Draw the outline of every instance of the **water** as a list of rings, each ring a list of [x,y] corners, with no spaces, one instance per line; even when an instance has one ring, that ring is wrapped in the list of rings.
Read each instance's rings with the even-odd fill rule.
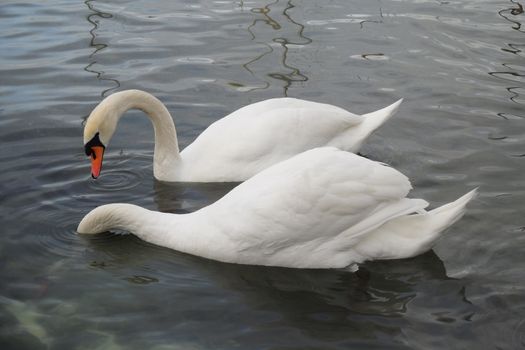
[[[525,270],[522,263],[525,244],[525,179],[525,81],[523,7],[517,0],[509,1],[345,1],[130,1],[56,1],[36,2],[7,0],[0,3],[0,211],[2,226],[0,244],[0,348],[5,349],[379,349],[512,349],[525,348]],[[479,185],[481,193],[462,220],[452,227],[432,252],[410,260],[366,263],[358,275],[340,271],[316,271],[229,265],[201,259],[147,244],[131,235],[108,234],[86,239],[74,233],[82,216],[97,205],[113,202],[127,202],[162,211],[191,212],[216,200],[232,188],[231,184],[165,184],[152,180],[153,132],[148,120],[136,111],[122,120],[108,150],[102,178],[92,181],[82,146],[82,122],[103,96],[128,88],[139,88],[157,95],[174,115],[182,148],[188,144],[209,124],[238,107],[269,97],[291,96],[335,104],[362,114],[406,98],[398,114],[367,141],[362,154],[391,164],[411,178],[415,188],[412,195],[426,198],[436,207]]]

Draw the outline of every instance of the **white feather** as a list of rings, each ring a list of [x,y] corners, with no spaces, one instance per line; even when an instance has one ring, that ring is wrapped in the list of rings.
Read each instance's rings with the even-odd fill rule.
[[[369,135],[396,112],[402,100],[378,111],[362,116],[354,114],[336,106],[291,98],[275,98],[259,102],[243,107],[212,124],[198,136],[196,140],[179,153],[176,131],[173,121],[168,111],[160,101],[148,93],[137,90],[127,90],[110,95],[95,108],[87,120],[84,132],[84,143],[88,143],[98,132],[103,145],[107,146],[121,116],[129,109],[141,109],[151,118],[155,132],[154,175],[158,180],[169,181],[202,182],[231,182],[244,181],[267,167],[310,149],[323,146],[333,146],[349,152],[356,152]]]
[[[149,242],[195,255],[226,262],[304,268],[341,268],[365,261],[381,258],[402,258],[418,254],[431,247],[439,234],[462,215],[466,204],[474,196],[475,190],[455,202],[423,214],[414,214],[423,211],[427,204],[425,200],[405,198],[412,186],[406,176],[388,166],[333,148],[319,148],[308,151],[268,168],[235,188],[218,201],[194,213],[177,215],[152,211],[128,204],[112,204],[96,208],[80,222],[78,233],[96,233],[111,229],[125,229]]]

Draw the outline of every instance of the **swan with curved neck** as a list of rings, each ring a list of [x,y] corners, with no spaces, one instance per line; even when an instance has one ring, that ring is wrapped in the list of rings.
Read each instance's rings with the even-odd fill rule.
[[[180,152],[174,122],[168,110],[157,98],[148,93],[138,90],[128,90],[113,94],[104,99],[92,112],[87,120],[84,130],[84,142],[86,154],[92,158],[92,175],[95,179],[100,175],[104,153],[121,117],[130,109],[141,109],[152,121],[155,136],[154,165],[153,171],[156,179],[163,181],[205,182],[234,182],[243,181],[272,165],[302,152],[316,147],[331,146],[350,152],[356,152],[367,137],[396,112],[402,100],[378,111],[363,115],[356,115],[336,106],[291,98],[275,98],[255,103],[241,108],[212,124],[197,137],[195,141]]]
[[[268,168],[239,185],[213,204],[188,214],[171,214],[148,210],[131,204],[108,204],[94,209],[83,218],[78,227],[78,233],[94,234],[114,229],[126,230],[151,243],[206,258],[233,263],[301,268],[344,268],[369,260],[406,258],[420,254],[431,248],[442,232],[464,215],[466,205],[475,195],[475,189],[455,201],[427,212],[425,208],[428,204],[425,200],[406,198],[412,185],[404,175],[392,168],[356,155],[333,148],[318,148],[303,153]]]

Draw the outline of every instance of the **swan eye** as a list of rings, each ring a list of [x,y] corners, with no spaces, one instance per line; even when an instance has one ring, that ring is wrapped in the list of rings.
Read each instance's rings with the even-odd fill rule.
[[[96,157],[94,150],[93,152],[93,147],[97,147],[97,146],[105,148],[99,137],[99,132],[97,132],[93,138],[88,142],[84,145],[85,149],[85,154],[88,156],[92,156],[94,160]]]

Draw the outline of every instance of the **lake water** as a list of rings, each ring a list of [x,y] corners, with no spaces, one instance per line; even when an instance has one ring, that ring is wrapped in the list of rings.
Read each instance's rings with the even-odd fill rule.
[[[7,349],[514,349],[525,348],[525,36],[523,7],[518,0],[278,1],[49,0],[44,2],[3,0],[0,6],[0,233],[0,348]],[[82,136],[83,120],[104,96],[130,87],[149,91],[164,101],[175,119],[181,147],[188,145],[207,125],[241,106],[270,97],[289,96],[336,104],[357,113],[367,113],[405,97],[399,113],[369,139],[361,151],[368,157],[390,163],[411,178],[415,188],[412,195],[429,200],[435,206],[448,202],[478,185],[481,195],[469,205],[469,213],[449,230],[432,251],[414,259],[366,263],[358,274],[340,271],[302,270],[231,265],[206,260],[150,245],[131,235],[106,234],[91,238],[75,235],[77,223],[90,209],[109,202],[127,202],[162,211],[187,213],[214,202],[232,188],[232,184],[168,184],[155,181],[152,175],[153,132],[149,120],[138,112],[131,112],[121,122],[107,153],[104,172],[97,181],[90,178],[89,162],[83,152]]]

